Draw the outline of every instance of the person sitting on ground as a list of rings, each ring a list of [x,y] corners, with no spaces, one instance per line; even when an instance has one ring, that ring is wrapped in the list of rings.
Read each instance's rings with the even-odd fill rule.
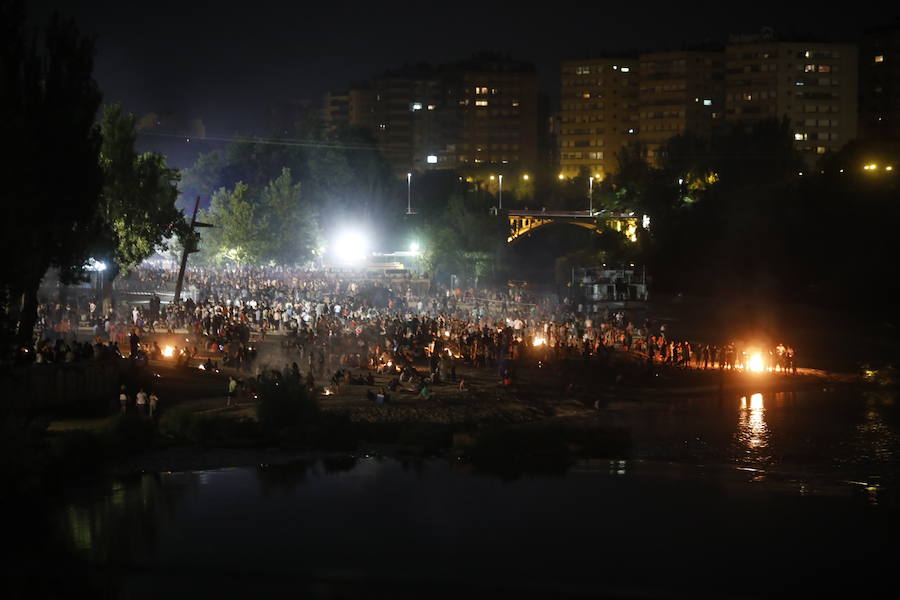
[[[365,385],[367,385],[371,386],[375,384],[375,380],[374,375],[370,372],[368,372],[368,373],[365,380]]]
[[[466,385],[466,380],[463,378],[461,378],[458,387],[459,391],[464,392],[469,391],[467,386]]]
[[[366,391],[366,396],[369,401],[375,402],[376,400],[376,395],[374,391],[370,389]]]
[[[399,378],[395,376],[388,384],[388,389],[392,392],[396,392],[399,387],[400,387],[401,383]]]

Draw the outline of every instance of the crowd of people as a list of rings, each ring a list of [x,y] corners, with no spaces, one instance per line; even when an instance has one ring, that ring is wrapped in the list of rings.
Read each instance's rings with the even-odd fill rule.
[[[305,372],[304,380],[324,380],[326,392],[352,380],[353,369],[393,375],[390,387],[413,384],[420,393],[441,382],[457,383],[456,364],[461,361],[477,368],[495,369],[501,382],[512,382],[517,362],[527,354],[548,361],[579,357],[586,359],[614,350],[641,355],[651,369],[741,369],[749,367],[753,350],[735,342],[718,345],[670,338],[665,326],[627,312],[550,296],[536,296],[513,287],[491,291],[454,289],[403,279],[376,279],[281,267],[193,269],[186,272],[185,287],[196,295],[180,303],[163,303],[159,297],[175,285],[172,270],[143,266],[117,281],[117,288],[143,294],[141,301],[102,310],[96,297],[67,304],[42,304],[39,309],[39,341],[34,349],[44,362],[68,362],[122,355],[119,348],[129,347],[129,356],[163,357],[163,347],[141,342],[144,333],[186,334],[185,344],[176,344],[169,355],[185,364],[200,363],[201,368],[231,367],[257,376],[263,367],[258,363],[259,343],[274,335],[287,366],[280,373]],[[794,350],[781,344],[761,352],[765,369],[795,372]],[[75,331],[89,326],[92,342],[77,342]]]

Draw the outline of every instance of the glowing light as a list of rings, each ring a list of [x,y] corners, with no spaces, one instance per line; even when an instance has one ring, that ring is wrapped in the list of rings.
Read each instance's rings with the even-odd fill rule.
[[[765,369],[765,364],[762,355],[758,352],[754,352],[750,357],[747,362],[746,368],[750,371],[755,372],[763,372]],[[756,394],[752,397],[760,396],[761,400],[761,394]]]
[[[764,408],[764,399],[762,393],[756,393],[751,395],[750,402],[750,410],[760,410]]]
[[[418,242],[412,242],[410,245],[410,253],[411,251],[414,255],[415,254],[419,253],[420,249]]]
[[[527,174],[523,174],[522,178],[524,179],[522,180],[528,181],[529,179],[529,175]]]
[[[162,353],[163,356],[168,358],[173,356],[174,354],[174,348],[168,345],[163,348]]]
[[[90,258],[85,268],[86,270],[91,271],[101,272],[106,270],[107,266],[105,262],[100,261]]]
[[[542,337],[535,337],[532,342],[532,345],[535,347],[546,345],[546,339]]]
[[[369,243],[365,236],[359,231],[347,231],[338,236],[334,249],[336,256],[340,262],[350,264],[362,262],[367,257]]]
[[[558,176],[558,179],[561,180],[565,179],[565,175],[562,173],[561,172]]]

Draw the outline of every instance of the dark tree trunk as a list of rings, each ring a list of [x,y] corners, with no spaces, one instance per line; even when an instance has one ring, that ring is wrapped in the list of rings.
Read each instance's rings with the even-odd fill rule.
[[[20,347],[32,347],[33,343],[33,332],[37,317],[38,293],[41,277],[39,276],[26,285],[22,294],[21,312],[19,316],[17,336],[17,340]]]

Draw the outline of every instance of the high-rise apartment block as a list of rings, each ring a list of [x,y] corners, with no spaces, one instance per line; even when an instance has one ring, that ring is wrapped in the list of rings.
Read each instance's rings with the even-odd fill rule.
[[[860,80],[859,90],[860,110],[860,136],[870,139],[900,141],[900,21],[891,25],[867,30],[864,34],[860,47],[859,58]]]
[[[638,139],[646,158],[653,164],[658,164],[660,150],[671,137],[689,132],[708,137],[716,124],[724,121],[724,78],[725,72],[724,53],[715,51],[682,51],[644,54],[640,56],[639,71],[639,102]]]
[[[789,119],[795,147],[811,165],[825,152],[838,150],[857,134],[857,47],[849,44],[784,42],[761,39],[736,40],[726,47],[725,116],[727,121],[753,121],[770,118]]]
[[[561,91],[558,135],[560,172],[561,177],[575,177],[584,169],[589,175],[602,178],[617,169],[616,153],[624,146],[638,139],[638,99],[639,87],[638,60],[634,58],[597,58],[563,61],[561,68]]]
[[[326,95],[324,113],[326,122],[358,124],[370,129],[381,153],[398,175],[413,171],[496,164],[531,170],[537,166],[538,158],[539,99],[536,70],[532,64],[490,55],[481,55],[470,59],[436,67],[419,65],[388,72],[374,79],[365,95],[355,91]],[[363,107],[354,113],[353,106]]]
[[[332,131],[344,128],[357,127],[371,128],[375,122],[374,105],[374,92],[370,89],[352,89],[341,92],[331,92],[325,95],[323,104],[322,117],[327,128]]]
[[[686,133],[707,136],[724,123],[788,118],[796,149],[812,164],[822,154],[839,149],[857,133],[857,48],[850,44],[781,42],[768,35],[735,38],[721,51],[697,50],[641,54],[638,60],[604,58],[562,61],[561,70],[561,101],[558,132],[560,173],[564,177],[574,177],[584,170],[601,178],[618,169],[616,155],[622,147],[635,142],[649,162],[659,164],[661,148],[674,136]],[[882,41],[874,45],[884,49],[871,57],[882,65],[895,42]],[[884,119],[889,109],[885,101],[872,113]],[[873,84],[873,88],[888,89],[887,74]]]

